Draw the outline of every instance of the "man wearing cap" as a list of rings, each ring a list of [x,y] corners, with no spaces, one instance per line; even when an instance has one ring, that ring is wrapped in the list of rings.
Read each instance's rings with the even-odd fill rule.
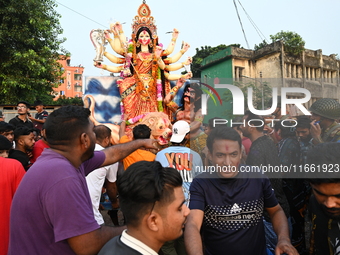
[[[313,103],[309,110],[312,114],[311,119],[312,120],[311,125],[310,131],[313,138],[312,142],[316,145],[317,144],[327,142],[336,142],[340,140],[340,125],[335,120],[340,118],[340,103],[334,99],[327,98],[323,98],[318,100]]]
[[[28,153],[32,151],[35,143],[34,136],[32,130],[27,128],[28,127],[20,126],[14,130],[15,148],[15,149],[10,151],[9,156],[9,158],[12,158],[17,160],[22,164],[26,171],[28,170],[31,165],[30,159],[28,155]]]
[[[28,119],[30,106],[29,102],[21,101],[17,104],[18,115],[10,120],[9,123],[13,125],[16,129],[19,126],[25,126],[31,129],[33,128],[33,124],[29,118]]]
[[[168,167],[175,168],[180,174],[182,178],[183,182],[183,189],[186,200],[188,201],[189,197],[189,189],[194,177],[198,174],[200,169],[203,165],[200,155],[196,152],[185,146],[189,140],[190,127],[188,123],[184,120],[180,120],[175,123],[172,128],[172,135],[170,141],[172,144],[171,146],[158,152],[155,160],[160,162],[163,167]],[[183,254],[183,250],[185,253],[185,247],[183,237],[180,237],[179,239],[172,241],[167,242],[162,248],[162,252],[166,255],[171,254]]]
[[[29,119],[33,122],[34,127],[40,129],[41,131],[43,124],[48,116],[48,113],[45,109],[44,111],[44,106],[42,101],[38,100],[36,101],[35,102],[35,108],[37,112],[34,118],[30,116],[29,115]]]

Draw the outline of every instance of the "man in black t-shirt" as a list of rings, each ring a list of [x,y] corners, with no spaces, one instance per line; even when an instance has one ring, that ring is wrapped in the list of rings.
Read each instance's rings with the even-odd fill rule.
[[[16,128],[20,126],[24,126],[30,129],[34,128],[33,127],[33,124],[29,118],[29,113],[30,105],[28,102],[24,101],[20,101],[17,105],[18,115],[10,120],[9,123],[10,124],[11,124]]]
[[[11,158],[18,160],[22,164],[26,171],[28,170],[31,165],[30,159],[28,155],[28,153],[32,151],[35,143],[34,136],[32,130],[27,128],[28,127],[21,126],[17,127],[14,131],[15,149],[11,150],[8,157]]]
[[[266,177],[256,173],[252,174],[245,171],[249,166],[240,165],[241,155],[241,137],[234,129],[224,126],[219,126],[212,130],[207,139],[208,154],[209,160],[213,163],[209,167],[210,171],[197,176],[193,181],[190,187],[190,202],[189,207],[191,211],[185,228],[184,239],[188,255],[215,254],[267,254],[264,227],[262,218],[264,208],[268,213],[274,226],[276,233],[279,237],[276,249],[280,254],[285,252],[290,255],[297,255],[297,252],[290,242],[287,219],[276,199],[269,181]],[[203,234],[201,239],[200,232]]]

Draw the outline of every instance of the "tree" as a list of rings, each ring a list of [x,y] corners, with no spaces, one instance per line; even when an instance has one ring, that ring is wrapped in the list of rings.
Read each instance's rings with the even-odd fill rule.
[[[258,50],[268,45],[268,43],[264,40],[258,45],[255,44],[254,49],[254,50]]]
[[[288,31],[281,31],[274,35],[270,35],[270,37],[273,43],[274,42],[280,40],[282,40],[284,44],[285,51],[292,54],[293,55],[297,55],[301,54],[304,50],[305,42],[300,35],[294,32]]]
[[[61,44],[66,40],[57,38],[62,32],[58,19],[61,16],[54,11],[55,4],[54,0],[27,0],[23,1],[11,0],[0,0],[0,47],[1,51],[0,56],[0,103],[5,104],[13,104],[20,100],[33,101],[42,95],[50,94],[53,86],[58,86],[58,82],[61,78],[61,65],[57,63],[60,54],[66,54],[65,50],[61,48]]]
[[[279,41],[279,40],[283,41],[284,45],[285,51],[293,55],[297,55],[301,54],[304,50],[305,42],[300,35],[294,32],[288,31],[281,31],[274,35],[270,35],[272,42]],[[264,40],[258,45],[255,44],[254,50],[258,50],[268,45],[268,43]]]
[[[241,44],[232,44],[227,46],[223,44],[222,44],[215,47],[207,46],[201,46],[201,48],[202,49],[196,48],[196,53],[193,57],[192,67],[193,77],[200,78],[201,76],[201,66],[203,59],[220,51],[225,49],[230,46],[238,47],[239,49],[240,45]]]

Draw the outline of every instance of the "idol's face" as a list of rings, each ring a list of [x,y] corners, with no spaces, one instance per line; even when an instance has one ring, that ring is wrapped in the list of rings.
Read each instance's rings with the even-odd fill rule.
[[[138,37],[138,41],[139,41],[141,45],[149,45],[150,41],[151,41],[149,33],[145,30],[141,32]]]

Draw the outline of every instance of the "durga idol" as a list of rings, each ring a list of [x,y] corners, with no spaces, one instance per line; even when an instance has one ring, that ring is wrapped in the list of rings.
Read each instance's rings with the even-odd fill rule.
[[[95,66],[113,73],[120,73],[121,78],[117,82],[121,98],[121,113],[125,118],[132,119],[150,112],[165,112],[171,118],[171,113],[169,109],[169,105],[165,104],[163,98],[170,93],[175,94],[179,88],[177,87],[171,88],[169,81],[181,78],[188,79],[192,77],[190,70],[184,75],[178,74],[170,74],[171,71],[175,71],[185,67],[189,67],[193,59],[187,58],[183,63],[176,63],[191,46],[187,43],[183,43],[182,49],[171,57],[168,56],[173,53],[178,35],[178,30],[174,29],[172,33],[172,39],[167,49],[163,50],[162,45],[158,42],[157,29],[149,7],[144,0],[138,10],[138,15],[133,19],[131,40],[127,41],[121,24],[118,22],[111,24],[110,29],[103,32],[103,41],[97,48],[99,52],[94,60]],[[119,57],[105,51],[104,44],[108,42],[115,53],[121,56]],[[102,63],[101,54],[113,63],[119,65],[106,65]],[[99,43],[96,38],[96,30],[91,31],[91,38],[95,45]],[[113,39],[109,35],[113,34]]]

